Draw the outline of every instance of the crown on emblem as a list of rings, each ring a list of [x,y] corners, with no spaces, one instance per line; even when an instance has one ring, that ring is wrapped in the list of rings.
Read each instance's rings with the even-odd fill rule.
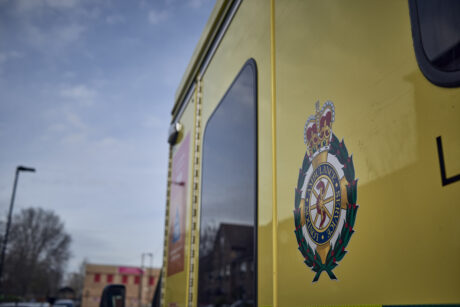
[[[321,152],[329,150],[329,148],[332,136],[332,124],[334,121],[334,104],[330,101],[326,101],[320,111],[319,104],[319,100],[316,103],[316,114],[309,117],[306,122],[304,130],[304,141],[307,147],[307,154],[310,160],[310,161],[314,158]]]

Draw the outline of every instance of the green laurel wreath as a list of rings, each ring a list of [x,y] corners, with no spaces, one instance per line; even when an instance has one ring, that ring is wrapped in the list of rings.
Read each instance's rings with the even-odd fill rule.
[[[348,200],[345,221],[341,232],[334,245],[330,249],[327,255],[324,265],[317,251],[313,252],[312,248],[308,244],[303,236],[301,222],[301,210],[300,206],[302,189],[306,177],[306,173],[311,164],[306,153],[299,174],[297,186],[295,190],[295,207],[294,214],[295,230],[294,232],[296,236],[298,244],[298,248],[304,258],[304,263],[316,273],[313,282],[317,282],[320,276],[323,271],[327,272],[330,278],[334,280],[337,278],[332,271],[338,264],[337,262],[341,261],[347,252],[345,249],[347,246],[351,237],[354,232],[353,227],[355,223],[356,215],[359,206],[356,205],[357,195],[357,180],[355,176],[353,161],[353,156],[348,156],[348,152],[343,140],[340,143],[333,133],[328,153],[336,156],[339,161],[343,166],[344,175],[348,183],[346,187]]]

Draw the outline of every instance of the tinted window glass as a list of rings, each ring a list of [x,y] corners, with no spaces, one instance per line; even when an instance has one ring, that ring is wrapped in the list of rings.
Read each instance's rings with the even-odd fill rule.
[[[254,61],[250,60],[243,68],[209,120],[204,133],[202,163],[202,182],[199,263],[198,298],[198,306],[223,305],[251,306],[255,304],[256,292],[255,282],[256,236],[257,172],[257,129],[256,70]]]
[[[444,0],[440,1],[426,0],[418,0],[417,5],[421,34],[421,38],[424,49],[427,56],[430,61],[439,68],[448,71],[460,70],[460,1],[456,0]]]
[[[433,83],[444,86],[458,86],[460,79],[460,1],[456,0],[410,0],[411,19],[415,51],[421,69],[428,79],[430,79]]]

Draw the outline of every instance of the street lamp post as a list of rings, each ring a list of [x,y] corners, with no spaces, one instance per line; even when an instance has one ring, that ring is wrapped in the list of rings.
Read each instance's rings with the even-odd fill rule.
[[[148,286],[149,284],[148,293],[148,298],[151,299],[152,299],[152,294],[153,286],[152,288],[150,284],[150,280],[152,277],[153,264],[153,260],[154,254],[153,253],[149,253],[150,257],[150,264],[149,271]]]
[[[144,257],[145,256],[149,256],[151,260],[152,263],[153,259],[153,253],[142,253],[141,258],[141,262],[139,288],[139,294],[138,298],[139,302],[139,307],[142,307],[142,293],[143,275]]]
[[[3,240],[1,256],[0,261],[0,294],[4,293],[3,292],[3,283],[2,285],[3,277],[3,268],[6,249],[8,241],[9,231],[10,226],[11,222],[13,207],[15,198],[16,190],[19,174],[21,171],[28,172],[35,172],[35,168],[26,167],[22,166],[18,166],[16,169],[14,183],[9,210],[6,228],[5,234]]]

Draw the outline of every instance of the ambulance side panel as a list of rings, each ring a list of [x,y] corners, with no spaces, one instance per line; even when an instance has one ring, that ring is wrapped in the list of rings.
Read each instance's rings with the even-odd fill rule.
[[[460,173],[460,88],[447,88],[434,85],[422,74],[414,52],[408,1],[331,0],[327,1],[275,0],[276,75],[277,213],[278,289],[273,289],[272,216],[272,134],[270,43],[270,6],[267,0],[243,0],[205,70],[190,78],[200,83],[190,100],[200,96],[201,111],[194,115],[194,102],[188,103],[179,120],[183,127],[179,140],[172,148],[172,169],[170,191],[174,184],[174,159],[190,133],[187,183],[192,183],[193,132],[194,118],[199,118],[198,160],[197,217],[203,218],[202,195],[208,187],[204,187],[207,160],[206,152],[213,149],[204,142],[214,126],[213,118],[248,62],[255,71],[257,108],[257,213],[256,264],[257,306],[274,306],[273,295],[276,290],[279,306],[342,305],[460,304],[460,225],[460,180],[446,184],[441,175],[441,169],[445,170],[444,177],[453,178]],[[304,140],[304,128],[308,117],[316,114],[316,103],[321,108],[328,100],[334,104],[333,133],[348,151],[354,172],[357,195],[357,213],[350,241],[344,249],[347,253],[333,270],[335,281],[325,271],[314,282],[315,274],[305,263],[295,233],[294,212],[299,174],[307,149]],[[191,197],[192,189],[188,184],[186,189],[184,269],[166,277],[164,306],[185,306],[189,273],[192,280],[193,306],[199,305],[200,286],[200,255],[194,255],[193,271],[190,266]],[[174,231],[173,199],[177,199],[171,193],[168,208],[168,230]],[[208,279],[229,277],[225,271],[209,273]],[[220,197],[231,199],[234,193],[230,185]],[[203,228],[198,218],[197,247],[204,245],[199,240]],[[168,234],[165,249],[168,258],[173,235]],[[211,240],[214,247],[225,246],[224,241]],[[441,139],[443,154],[439,153]]]
[[[189,269],[190,226],[191,204],[192,164],[193,150],[194,108],[194,96],[192,95],[188,104],[180,118],[181,129],[176,142],[171,148],[171,161],[169,189],[169,193],[167,209],[166,234],[164,250],[165,254],[164,267],[163,274],[167,275],[163,277],[164,289],[164,294],[163,301],[166,306],[185,306],[187,273]]]
[[[242,2],[215,54],[212,59],[202,79],[203,100],[202,109],[203,127],[206,127],[208,120],[243,66],[248,60],[253,59],[257,70],[257,81],[258,139],[257,143],[258,151],[258,214],[257,218],[258,222],[257,258],[256,265],[258,277],[257,282],[257,299],[258,305],[272,305],[272,262],[271,252],[272,248],[271,241],[271,166],[270,111],[270,70],[270,11],[266,1],[262,0],[242,1]],[[221,197],[231,197],[232,192],[229,188],[228,194]]]
[[[279,306],[370,304],[442,304],[460,303],[460,239],[460,201],[460,181],[443,186],[436,138],[441,135],[448,177],[460,173],[460,89],[439,87],[426,80],[417,63],[413,46],[408,1],[287,1],[276,1],[276,57],[278,150],[279,266]],[[328,99],[334,103],[336,117],[331,130],[345,145],[353,159],[357,188],[357,201],[358,209],[353,234],[346,249],[347,253],[333,270],[338,280],[331,280],[325,271],[314,284],[315,273],[306,266],[294,233],[294,191],[306,149],[304,142],[304,126],[308,116],[315,115],[315,103],[319,101],[321,107]]]

